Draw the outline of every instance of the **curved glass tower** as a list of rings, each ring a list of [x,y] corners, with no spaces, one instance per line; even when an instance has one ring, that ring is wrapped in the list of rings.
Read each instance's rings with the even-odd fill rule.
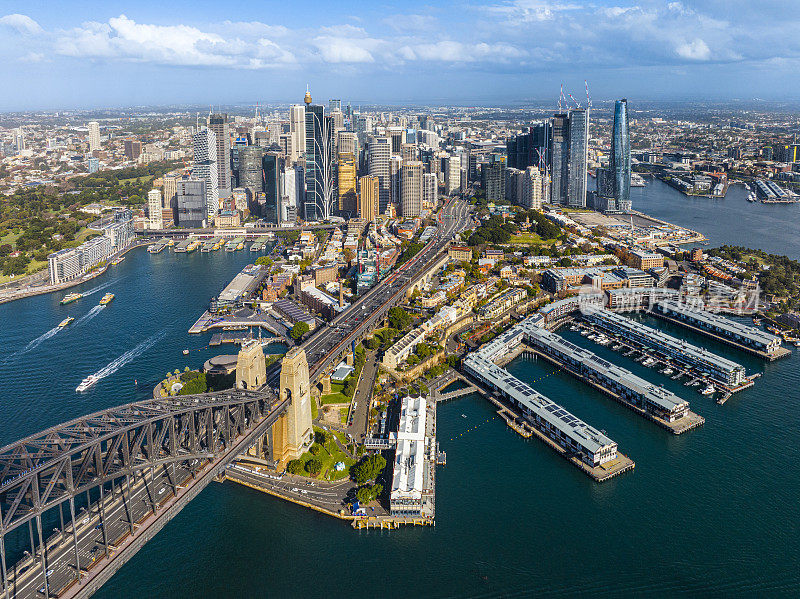
[[[631,172],[631,165],[630,142],[628,126],[628,119],[627,98],[615,101],[611,154],[610,159],[610,168],[613,179],[613,194],[619,210],[626,211],[631,210],[630,190]]]

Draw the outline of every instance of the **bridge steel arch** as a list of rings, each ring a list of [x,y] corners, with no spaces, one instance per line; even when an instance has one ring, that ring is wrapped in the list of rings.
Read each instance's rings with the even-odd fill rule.
[[[40,547],[45,546],[42,529],[42,516],[47,510],[69,504],[75,548],[76,580],[80,584],[81,570],[75,521],[75,498],[99,489],[100,498],[98,510],[102,510],[109,482],[113,496],[116,481],[124,503],[124,483],[137,478],[146,486],[148,473],[153,477],[157,468],[175,471],[175,465],[190,466],[191,479],[202,478],[167,520],[173,516],[230,462],[258,440],[287,409],[290,400],[281,401],[270,392],[233,389],[225,391],[148,400],[111,408],[58,425],[0,449],[0,597],[8,597],[10,583],[5,542],[9,534],[28,523],[33,558],[37,555],[33,534],[34,521]],[[41,558],[45,597],[59,590],[48,588],[47,559]],[[90,589],[75,596],[89,596],[120,567],[120,563]],[[177,499],[184,485],[171,478],[172,492]],[[130,518],[130,533],[134,535],[134,522]],[[109,541],[104,541],[107,558]],[[154,501],[152,510],[154,515],[158,507]],[[141,543],[122,563],[145,543]]]

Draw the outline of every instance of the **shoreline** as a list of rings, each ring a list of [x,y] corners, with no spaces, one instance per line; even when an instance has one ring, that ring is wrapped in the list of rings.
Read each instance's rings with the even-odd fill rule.
[[[0,304],[8,303],[18,300],[45,294],[59,292],[93,280],[106,272],[112,264],[110,263],[114,260],[124,256],[130,251],[139,247],[145,247],[148,243],[139,242],[131,245],[124,249],[120,253],[107,257],[106,264],[103,268],[97,271],[87,278],[82,277],[60,284],[53,286],[49,285],[25,290],[11,296],[5,297],[0,296]],[[36,272],[26,276],[32,276],[41,271]]]

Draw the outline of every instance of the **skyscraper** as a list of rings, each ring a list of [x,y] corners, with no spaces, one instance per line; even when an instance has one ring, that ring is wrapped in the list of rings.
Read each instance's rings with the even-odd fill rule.
[[[390,168],[391,146],[391,140],[386,137],[374,137],[370,139],[368,151],[369,151],[368,170],[369,175],[377,177],[379,181],[379,208],[378,213],[383,215],[391,201],[391,178]]]
[[[182,179],[177,182],[176,203],[177,226],[189,228],[196,228],[203,227],[208,218],[206,207],[206,201],[207,193],[205,180],[194,178]]]
[[[587,172],[588,150],[588,136],[589,114],[588,109],[574,109],[569,112],[569,152],[567,205],[582,208],[586,207]]]
[[[401,172],[401,210],[403,218],[411,218],[419,216],[422,210],[423,190],[423,166],[421,162],[417,161],[410,161],[402,163]]]
[[[630,137],[629,139],[627,98],[615,102],[611,150],[609,167],[612,179],[612,192],[617,204],[618,209],[624,211],[631,211],[630,190],[631,170]]]
[[[289,158],[292,163],[297,163],[305,150],[306,141],[305,140],[305,105],[292,105],[290,108],[290,129],[291,145]]]
[[[423,173],[423,207],[426,208],[431,209],[435,208],[437,202],[438,188],[438,180],[435,173]]]
[[[162,199],[161,190],[154,188],[149,191],[147,195],[148,216],[149,220],[148,224],[150,229],[163,229],[162,204]]]
[[[265,203],[262,208],[262,213],[259,215],[266,220],[268,224],[279,225],[280,201],[282,194],[283,187],[281,179],[284,170],[283,161],[280,154],[276,152],[268,152],[263,157],[262,161],[263,169],[263,186],[265,197]]]
[[[339,131],[337,136],[338,140],[337,146],[339,154],[346,153],[351,153],[355,156],[358,156],[358,142],[356,134],[357,133],[345,131]]]
[[[304,218],[308,221],[328,218],[331,213],[333,200],[335,196],[335,167],[333,159],[334,133],[330,117],[324,116],[324,106],[311,104],[312,99],[310,94],[307,90],[305,98],[305,137],[306,141],[305,156],[305,170],[306,192],[304,211]]]
[[[377,176],[370,175],[359,178],[359,186],[360,192],[358,198],[358,216],[368,222],[375,220],[379,212],[379,179]]]
[[[445,191],[446,195],[452,195],[461,191],[461,154],[454,154],[449,156],[445,160]]]
[[[206,128],[193,135],[193,147],[194,155],[192,171],[193,177],[206,182],[205,189],[206,199],[205,203],[207,215],[211,223],[219,208],[219,202],[218,177],[216,155],[216,136],[211,129]]]
[[[92,152],[100,149],[101,145],[100,140],[100,130],[99,123],[95,121],[88,122],[88,135],[89,151]]]
[[[356,197],[356,168],[355,155],[350,152],[340,152],[338,163],[338,188],[339,202],[338,207],[339,211],[353,215],[357,212]]]
[[[228,115],[223,113],[217,113],[215,114],[210,114],[208,120],[208,128],[215,134],[215,157],[217,168],[217,184],[219,197],[226,198],[230,196],[231,188],[230,152],[231,148],[230,137],[230,129],[228,119]]]
[[[251,196],[263,189],[262,160],[264,153],[264,149],[258,146],[247,146],[239,150],[239,187],[243,187],[249,189]]]
[[[551,135],[550,144],[550,153],[551,195],[551,199],[554,204],[567,204],[569,152],[569,120],[567,114],[562,113],[554,115],[550,131]]]
[[[486,200],[490,202],[504,201],[506,194],[506,170],[504,157],[494,154],[490,158],[490,162],[483,165],[482,172],[482,185],[484,189]]]

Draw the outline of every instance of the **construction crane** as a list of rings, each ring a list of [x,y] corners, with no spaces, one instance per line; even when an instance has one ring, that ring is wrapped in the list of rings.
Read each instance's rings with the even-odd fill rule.
[[[569,96],[576,105],[576,108],[580,109],[581,108],[580,103],[571,95],[573,94],[568,93],[567,95]]]
[[[591,102],[588,85],[588,82],[589,81],[585,80],[585,86],[587,101],[587,107],[591,109]]]

